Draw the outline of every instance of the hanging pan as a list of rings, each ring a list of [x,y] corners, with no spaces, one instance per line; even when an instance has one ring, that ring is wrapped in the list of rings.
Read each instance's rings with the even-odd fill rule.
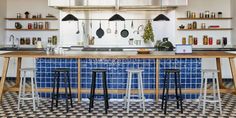
[[[101,20],[100,22],[100,26],[98,30],[96,32],[96,36],[97,34],[98,38],[102,38],[104,35],[104,31],[101,27]]]
[[[129,33],[127,29],[126,28],[125,21],[124,23],[124,28],[121,32],[120,35],[124,38],[128,37]]]

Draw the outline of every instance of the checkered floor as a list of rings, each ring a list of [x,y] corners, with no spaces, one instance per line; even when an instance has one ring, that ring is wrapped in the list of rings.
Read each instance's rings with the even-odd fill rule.
[[[198,104],[196,101],[184,101],[183,107],[185,113],[181,114],[179,109],[176,109],[176,103],[173,101],[168,102],[168,108],[166,116],[161,109],[161,101],[157,104],[154,102],[146,102],[146,111],[144,114],[138,103],[132,103],[131,106],[130,113],[126,113],[126,109],[123,108],[124,105],[123,102],[110,102],[110,108],[107,115],[105,114],[103,101],[96,101],[93,109],[91,113],[88,112],[88,107],[89,103],[85,101],[78,104],[76,101],[73,102],[74,106],[73,108],[70,108],[70,110],[67,114],[64,101],[60,101],[58,108],[55,108],[54,111],[50,111],[51,104],[50,99],[42,99],[40,102],[40,107],[35,111],[32,110],[32,101],[26,101],[24,106],[21,107],[21,110],[17,110],[17,93],[6,93],[3,98],[0,108],[0,117],[95,117],[93,118],[100,117],[115,117],[113,118],[120,117],[137,117],[141,118],[146,117],[152,117],[150,118],[157,117],[207,117],[205,116],[212,117],[236,117],[236,95],[226,94],[222,95],[223,102],[222,103],[223,114],[221,116],[218,111],[214,111],[213,105],[208,105],[206,115],[202,115],[200,110],[197,108]]]

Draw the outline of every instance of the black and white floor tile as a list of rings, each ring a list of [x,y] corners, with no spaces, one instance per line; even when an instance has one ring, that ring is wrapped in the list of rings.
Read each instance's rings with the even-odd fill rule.
[[[176,103],[173,101],[168,102],[168,108],[166,116],[161,109],[161,102],[157,103],[153,102],[146,102],[146,111],[144,114],[138,103],[132,103],[131,106],[130,113],[127,113],[123,106],[124,106],[123,102],[109,102],[110,107],[107,114],[105,114],[104,107],[104,101],[96,101],[91,113],[88,112],[89,103],[85,101],[80,103],[74,101],[73,103],[74,107],[70,109],[68,113],[66,112],[65,103],[64,101],[59,101],[59,105],[57,109],[55,106],[53,111],[50,110],[51,104],[50,99],[44,99],[40,100],[40,104],[39,108],[34,112],[32,108],[32,103],[30,100],[25,102],[25,106],[24,104],[18,112],[17,107],[17,94],[12,92],[13,93],[6,93],[3,98],[0,108],[0,117],[48,117],[46,118],[55,117],[74,117],[79,118],[77,117],[85,118],[89,117],[94,118],[104,118],[108,117],[117,118],[139,118],[170,117],[232,117],[236,117],[236,95],[228,94],[222,94],[222,105],[223,113],[221,116],[218,110],[214,111],[213,105],[207,105],[207,110],[205,115],[202,115],[202,111],[198,107],[198,102],[194,101],[184,101],[183,107],[185,113],[181,114],[179,109],[176,109]]]

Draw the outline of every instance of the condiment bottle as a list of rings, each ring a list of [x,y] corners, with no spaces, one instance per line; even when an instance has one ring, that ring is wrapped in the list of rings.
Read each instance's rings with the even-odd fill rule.
[[[192,45],[193,43],[193,37],[194,36],[190,35],[188,40],[188,44]]]
[[[182,37],[182,44],[185,45],[186,45],[186,37]]]
[[[213,43],[213,38],[211,37],[209,37],[209,45],[212,45]]]
[[[44,48],[42,46],[42,42],[40,37],[38,37],[37,44],[37,48]]]
[[[198,40],[197,37],[194,37],[194,45],[197,45],[198,44]]]
[[[208,45],[208,37],[209,36],[205,35],[203,37],[203,45]]]
[[[194,28],[192,29],[197,29],[197,23],[198,22],[194,21],[192,27]]]

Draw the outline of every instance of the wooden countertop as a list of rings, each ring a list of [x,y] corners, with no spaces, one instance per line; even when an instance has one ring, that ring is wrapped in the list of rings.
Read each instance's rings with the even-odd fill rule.
[[[0,55],[0,56],[5,57],[24,57],[43,58],[232,58],[236,57],[236,54],[229,53],[220,51],[196,51],[191,54],[176,54],[173,52],[153,52],[150,54],[137,54],[137,52],[133,51],[114,52],[94,52],[72,51],[68,51],[64,53],[66,54],[47,54],[44,52],[25,51],[14,51],[12,52],[4,53]]]

